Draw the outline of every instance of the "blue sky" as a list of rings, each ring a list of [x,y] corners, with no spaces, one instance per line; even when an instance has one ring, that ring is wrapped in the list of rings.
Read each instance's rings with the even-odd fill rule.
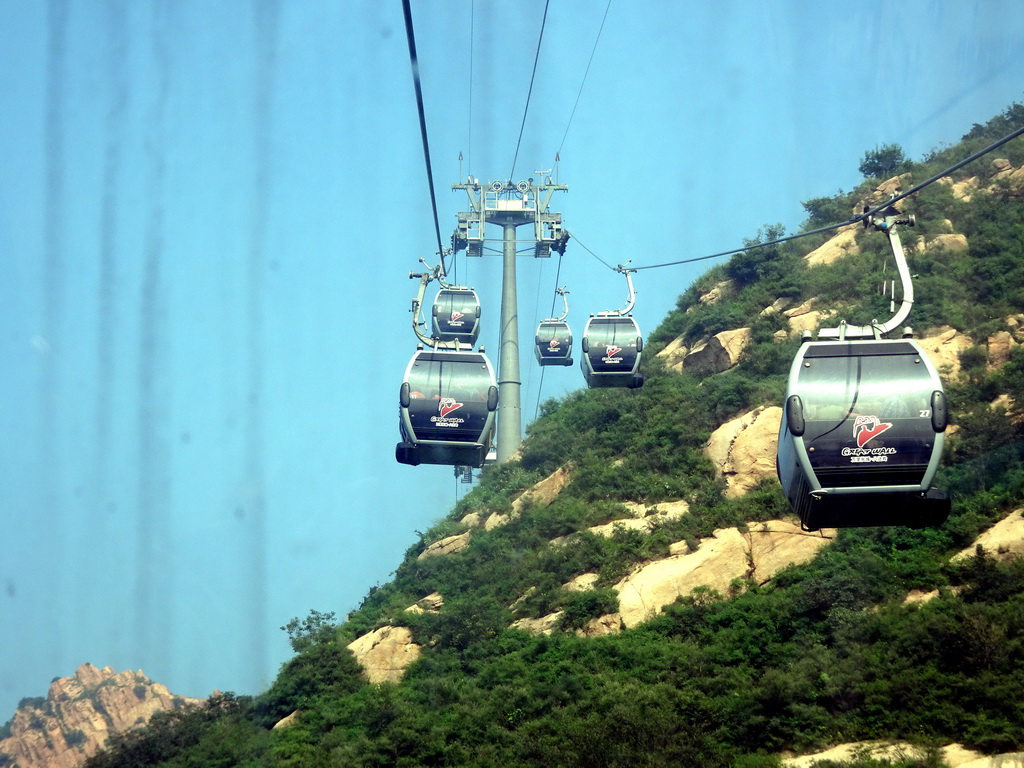
[[[437,251],[400,1],[394,1],[5,0],[0,35],[0,351],[4,362],[0,412],[0,718],[83,662],[142,670],[179,694],[257,693],[291,654],[280,625],[313,609],[346,615],[374,584],[386,582],[407,548],[464,493],[447,468],[395,464],[397,387],[414,345],[408,309],[416,287],[406,276]],[[544,2],[416,2],[412,2],[442,235],[448,239],[466,196],[450,189],[461,171],[484,181],[527,178],[561,157],[558,180],[570,187],[553,201],[574,236],[560,268],[578,329],[589,312],[625,305],[625,281],[579,247],[580,241],[610,263],[653,264],[735,248],[765,225],[780,222],[792,233],[805,217],[800,202],[855,186],[864,150],[896,142],[913,158],[958,138],[1023,96],[1024,8],[1017,0],[865,2],[855,8],[815,2],[613,0],[582,91],[606,1],[554,0],[549,10],[529,110],[523,119]],[[649,334],[708,263],[637,273],[637,321]],[[526,342],[551,306],[557,260],[519,259],[521,337]],[[493,256],[457,262],[459,281],[477,287],[484,303],[482,343],[496,350],[501,262]],[[528,420],[538,402],[582,387],[578,368],[539,370],[524,345],[522,411]]]

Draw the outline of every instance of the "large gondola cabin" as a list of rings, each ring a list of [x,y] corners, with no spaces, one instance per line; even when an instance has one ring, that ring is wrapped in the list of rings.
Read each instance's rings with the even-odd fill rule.
[[[494,372],[490,362],[483,353],[461,350],[427,349],[417,351],[409,362],[400,391],[400,430],[402,441],[396,445],[396,458],[399,463],[412,465],[425,464],[459,465],[482,467],[494,436],[498,391]]]
[[[639,371],[643,341],[639,327],[631,316],[615,313],[602,313],[590,317],[583,332],[581,366],[588,387],[622,387],[637,388],[642,386],[644,380]]]
[[[535,337],[535,353],[540,366],[569,366],[573,365],[572,351],[573,337],[569,326],[564,320],[548,319],[539,323]]]
[[[432,307],[432,318],[433,338],[445,342],[457,341],[460,345],[471,348],[476,343],[480,330],[480,301],[474,289],[450,285],[439,290]]]
[[[943,448],[948,416],[945,396],[939,374],[918,343],[910,339],[806,341],[792,364],[780,428],[777,459],[778,476],[789,501],[806,530],[835,527],[904,525],[918,527],[942,524],[950,510],[949,494],[932,486]]]

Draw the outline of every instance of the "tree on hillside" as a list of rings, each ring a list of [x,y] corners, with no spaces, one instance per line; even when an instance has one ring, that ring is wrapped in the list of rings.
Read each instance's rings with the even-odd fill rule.
[[[866,178],[872,178],[892,175],[905,167],[909,162],[900,145],[896,144],[889,144],[867,151],[858,169]]]

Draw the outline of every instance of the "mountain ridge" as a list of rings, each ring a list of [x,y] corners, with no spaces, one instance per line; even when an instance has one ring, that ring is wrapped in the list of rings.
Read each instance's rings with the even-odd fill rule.
[[[942,527],[845,529],[814,552],[758,579],[741,545],[742,568],[728,579],[678,588],[642,619],[615,630],[610,619],[629,601],[617,587],[650,564],[699,555],[789,516],[786,501],[771,473],[762,468],[756,482],[731,494],[724,466],[707,453],[714,433],[738,419],[779,406],[800,333],[830,314],[859,322],[886,315],[889,299],[878,291],[889,246],[879,233],[858,230],[837,258],[811,265],[806,257],[836,237],[823,234],[743,251],[697,278],[646,342],[642,390],[582,390],[542,405],[515,460],[487,468],[479,485],[411,546],[389,582],[375,587],[341,625],[317,611],[287,628],[296,652],[268,691],[176,725],[128,736],[91,760],[94,767],[126,765],[147,749],[155,766],[204,761],[212,753],[225,765],[314,766],[419,765],[772,766],[848,742],[909,743],[922,751],[887,756],[896,766],[935,766],[953,758],[935,745],[960,743],[974,755],[1016,755],[1024,741],[1024,562],[1011,544],[978,547],[979,536],[1000,521],[1017,526],[1024,498],[1024,356],[1015,319],[1024,311],[1024,221],[1013,169],[1024,167],[1024,141],[1002,146],[998,171],[983,157],[904,202],[917,218],[911,251],[915,282],[914,327],[937,330],[954,422],[939,480],[954,493],[953,513]],[[805,202],[807,231],[843,220],[873,194],[887,194],[934,175],[1024,123],[1024,107],[1014,105],[952,146],[837,196]],[[365,638],[419,648],[410,664],[376,663],[389,677],[368,681],[350,646]],[[686,357],[696,347],[740,328],[748,332],[718,342],[721,350],[687,371]],[[782,228],[770,224],[749,245],[777,239]],[[874,756],[846,753],[850,765],[878,766]],[[679,515],[659,513],[680,502]]]

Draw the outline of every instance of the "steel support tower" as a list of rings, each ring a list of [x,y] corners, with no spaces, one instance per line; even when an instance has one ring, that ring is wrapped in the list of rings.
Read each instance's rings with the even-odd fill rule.
[[[541,184],[531,179],[519,181],[494,181],[484,186],[471,176],[466,183],[453,184],[452,189],[465,189],[470,203],[470,210],[458,212],[458,226],[452,237],[453,251],[466,249],[468,257],[483,257],[486,224],[497,224],[503,227],[502,248],[503,270],[498,371],[499,398],[496,442],[497,460],[500,464],[510,458],[520,446],[522,437],[520,394],[520,377],[516,272],[517,243],[516,231],[519,226],[530,224],[534,225],[532,257],[550,257],[552,250],[563,253],[569,234],[563,232],[561,214],[548,210],[554,191],[566,191],[568,186],[556,184],[549,174]]]

